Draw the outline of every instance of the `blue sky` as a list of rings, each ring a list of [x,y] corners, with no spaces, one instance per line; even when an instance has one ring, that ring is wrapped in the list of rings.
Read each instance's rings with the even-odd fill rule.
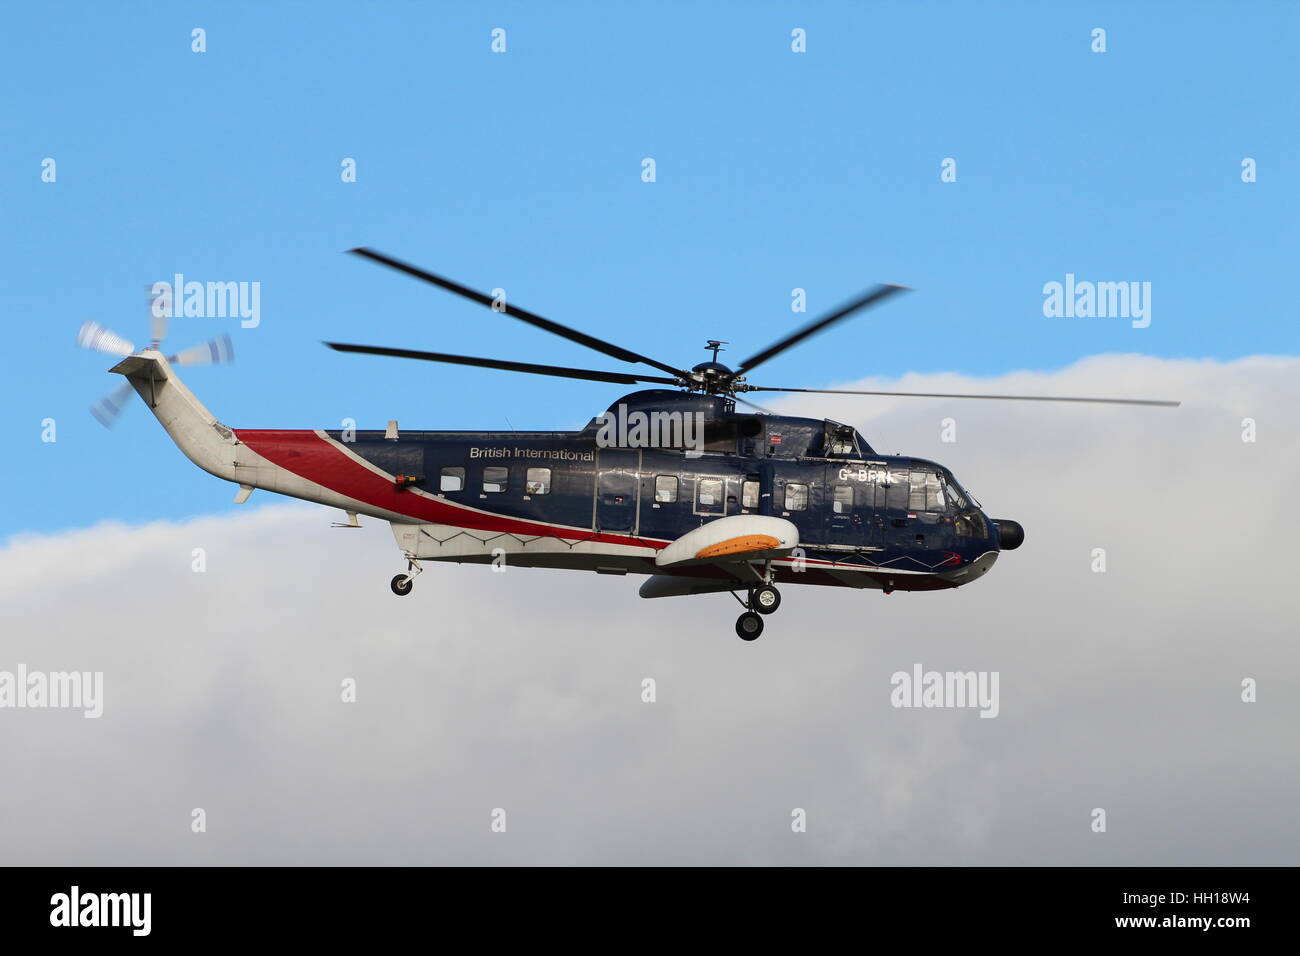
[[[4,322],[14,358],[2,384],[9,532],[225,511],[231,490],[188,465],[137,401],[112,433],[101,429],[86,408],[116,383],[107,359],[74,348],[76,328],[91,317],[138,341],[148,338],[144,286],[169,276],[262,283],[261,326],[242,330],[237,319],[175,319],[168,344],[179,347],[228,331],[239,359],[231,368],[191,370],[185,379],[222,420],[237,427],[335,427],[347,416],[367,427],[570,427],[610,404],[621,388],[331,353],[322,338],[612,369],[620,364],[341,252],[367,244],[483,289],[505,287],[512,302],[673,363],[700,362],[708,336],[734,342],[724,359],[750,354],[807,317],[790,313],[790,289],[805,287],[813,314],[881,280],[913,285],[916,292],[764,366],[763,384],[813,387],[911,371],[999,372],[1057,368],[1085,355],[1115,351],[1214,358],[1296,353],[1299,6],[1289,3],[971,4],[783,4],[49,4],[8,9],[0,49],[8,94],[3,112]],[[1041,287],[1065,276],[1152,282],[1152,326],[1137,330],[1124,320],[1044,318]],[[507,30],[507,54],[489,52],[492,28]],[[1258,183],[1241,183],[1242,157],[1258,161]],[[190,52],[191,28],[207,30],[207,53]],[[342,158],[357,159],[358,182],[340,182]],[[958,182],[939,181],[943,158],[957,159]],[[42,158],[57,160],[58,182],[40,182]],[[1092,28],[1107,30],[1107,53],[1090,52]],[[789,51],[793,28],[807,30],[807,53]],[[58,442],[39,441],[45,417],[57,419]],[[656,159],[657,183],[640,181],[642,158]]]

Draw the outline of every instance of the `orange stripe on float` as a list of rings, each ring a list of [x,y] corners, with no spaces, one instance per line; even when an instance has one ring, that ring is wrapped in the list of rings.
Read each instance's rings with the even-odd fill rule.
[[[772,536],[759,534],[753,534],[731,538],[704,548],[697,553],[695,558],[699,560],[740,553],[775,549],[780,546],[780,541]]]

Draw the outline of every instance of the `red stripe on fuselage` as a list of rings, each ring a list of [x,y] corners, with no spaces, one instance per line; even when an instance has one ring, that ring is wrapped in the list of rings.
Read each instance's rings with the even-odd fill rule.
[[[384,477],[347,455],[333,443],[308,430],[284,430],[243,429],[235,431],[237,438],[268,461],[300,477],[379,509],[404,515],[416,521],[470,529],[530,536],[554,537],[603,543],[663,548],[667,543],[621,535],[604,534],[481,512],[409,491],[398,491],[392,477]]]

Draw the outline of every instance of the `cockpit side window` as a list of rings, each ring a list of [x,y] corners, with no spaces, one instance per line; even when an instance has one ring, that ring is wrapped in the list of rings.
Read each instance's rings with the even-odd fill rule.
[[[925,480],[926,476],[924,472],[913,470],[910,475],[908,506],[908,511],[925,511]]]
[[[926,510],[933,512],[942,512],[947,508],[939,476],[934,473],[927,473],[926,480]]]
[[[939,475],[932,471],[912,470],[910,474],[908,506],[910,511],[925,512],[942,512],[946,510],[947,505]]]

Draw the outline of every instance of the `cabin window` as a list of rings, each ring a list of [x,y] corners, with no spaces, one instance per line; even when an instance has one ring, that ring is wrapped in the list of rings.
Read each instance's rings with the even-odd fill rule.
[[[785,490],[784,505],[784,510],[792,512],[806,510],[808,506],[808,484],[787,483]]]
[[[759,506],[759,481],[744,481],[742,485],[741,506],[746,509],[757,509]]]
[[[725,514],[724,483],[722,478],[698,478],[696,484],[696,512],[702,514]]]
[[[504,466],[488,466],[483,469],[483,477],[482,490],[487,493],[501,493],[506,491],[508,480],[508,468]]]
[[[528,468],[526,472],[525,492],[528,496],[549,494],[551,483],[551,468]]]
[[[439,491],[444,492],[455,492],[463,490],[465,485],[465,467],[448,467],[441,468],[439,480]]]
[[[851,512],[853,508],[853,488],[848,485],[835,485],[833,491],[833,512],[836,514],[847,514]]]
[[[679,478],[674,475],[657,475],[655,479],[655,503],[675,503],[678,499]]]

